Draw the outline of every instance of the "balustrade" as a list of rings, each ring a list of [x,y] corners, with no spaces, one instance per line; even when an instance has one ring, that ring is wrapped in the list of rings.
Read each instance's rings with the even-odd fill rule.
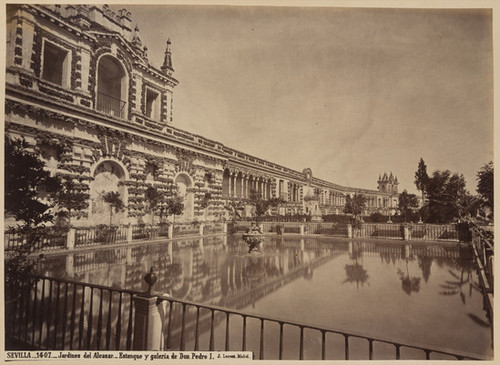
[[[109,115],[115,116],[119,118],[124,118],[125,114],[124,109],[126,102],[124,101],[98,91],[97,102],[97,110],[105,113]]]

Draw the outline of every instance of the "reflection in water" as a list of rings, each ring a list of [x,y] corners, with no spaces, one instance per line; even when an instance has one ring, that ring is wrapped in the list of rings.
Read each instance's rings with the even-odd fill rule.
[[[405,262],[406,272],[398,268],[397,272],[402,284],[402,289],[407,295],[411,295],[412,292],[419,292],[420,288],[420,284],[421,278],[414,276],[410,277],[408,265],[409,260],[413,261],[415,259],[412,252],[410,244],[405,244],[403,247]]]
[[[358,259],[362,260],[363,249],[362,248],[362,243],[358,242],[354,242],[354,244],[351,240],[348,244],[348,249],[349,255],[353,263],[351,264],[346,264],[344,268],[345,268],[347,278],[342,282],[344,283],[348,282],[351,283],[355,282],[358,290],[359,288],[359,284],[363,285],[368,279],[367,271],[363,267],[358,261]]]
[[[37,267],[40,273],[51,277],[72,279],[124,289],[145,291],[147,287],[143,280],[145,273],[154,265],[158,280],[154,287],[156,292],[178,298],[206,304],[218,305],[260,314],[375,335],[381,337],[399,338],[403,341],[428,341],[429,345],[448,347],[478,353],[487,353],[489,345],[488,321],[482,309],[482,297],[477,286],[477,279],[469,252],[460,250],[455,246],[424,245],[404,245],[388,242],[354,242],[284,237],[267,237],[259,253],[248,253],[248,246],[238,237],[224,237],[217,236],[194,240],[184,240],[81,252],[49,257]],[[173,342],[179,332],[181,307],[173,306],[174,314],[179,312],[172,325]],[[208,336],[209,316],[200,322],[200,336]],[[77,293],[76,303],[89,302],[89,292],[83,298]],[[419,316],[408,320],[408,306]],[[194,313],[186,324],[186,329],[194,327]],[[116,326],[118,319],[113,312],[112,324]],[[124,300],[124,310],[129,311],[128,302]],[[224,328],[224,319],[215,319]],[[348,285],[342,283],[356,283],[356,287]]]

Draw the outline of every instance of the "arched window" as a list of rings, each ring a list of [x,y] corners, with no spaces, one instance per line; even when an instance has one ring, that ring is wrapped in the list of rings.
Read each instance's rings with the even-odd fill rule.
[[[98,71],[97,75],[98,79],[97,86],[97,110],[101,111],[107,114],[121,118],[126,118],[127,79],[125,70],[118,60],[111,56],[107,55],[101,57],[98,64]]]

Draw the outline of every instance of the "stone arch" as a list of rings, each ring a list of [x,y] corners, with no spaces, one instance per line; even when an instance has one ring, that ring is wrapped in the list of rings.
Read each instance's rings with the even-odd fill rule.
[[[115,55],[108,53],[100,55],[97,61],[96,72],[96,109],[105,113],[121,118],[126,119],[127,117],[128,94],[129,78],[126,67]]]
[[[128,179],[128,174],[127,170],[123,164],[116,160],[110,159],[102,159],[91,168],[91,175],[95,178],[90,184],[90,204],[89,221],[94,224],[108,224],[110,215],[109,205],[104,202],[103,197],[105,193],[113,191],[119,193],[126,207],[128,199],[127,187],[119,183]],[[122,224],[127,222],[127,212],[125,211],[117,213],[113,212],[113,224]]]
[[[178,188],[178,194],[183,198],[184,208],[183,214],[178,218],[179,221],[184,222],[188,222],[193,220],[194,214],[194,193],[192,189],[194,185],[193,180],[188,174],[184,172],[179,172],[174,178],[174,182]]]

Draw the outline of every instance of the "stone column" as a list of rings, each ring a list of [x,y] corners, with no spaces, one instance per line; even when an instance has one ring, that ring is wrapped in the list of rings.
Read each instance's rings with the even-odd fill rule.
[[[347,236],[348,238],[352,238],[352,226],[353,225],[349,224],[347,226]]]
[[[223,225],[223,233],[226,234],[227,234],[227,230],[228,226],[227,227],[227,222],[224,222]]]
[[[304,224],[301,224],[300,227],[300,234],[303,235],[304,235]]]
[[[76,231],[75,228],[70,228],[67,234],[66,244],[66,248],[70,250],[75,248]]]
[[[172,224],[168,226],[168,236],[167,234],[168,239],[172,239],[173,237],[173,226]]]
[[[204,235],[204,223],[200,223],[199,228],[199,235],[202,236]]]
[[[245,198],[244,184],[245,178],[243,174],[241,175],[240,190],[240,196],[241,198]]]
[[[237,197],[237,188],[236,190],[237,181],[236,183],[237,177],[237,173],[233,173],[232,178],[233,182],[232,180],[233,190],[233,197]]]
[[[133,238],[133,227],[130,223],[127,228],[127,242],[132,242]]]
[[[404,226],[404,239],[405,241],[409,241],[410,239],[410,230],[408,225],[406,223]]]
[[[162,304],[157,304],[157,297],[135,296],[134,298],[135,312],[134,333],[133,350],[146,351],[159,351],[161,345],[162,321],[158,307]]]
[[[228,196],[231,197],[232,197],[232,179],[233,173],[231,172],[229,172],[228,185]]]

